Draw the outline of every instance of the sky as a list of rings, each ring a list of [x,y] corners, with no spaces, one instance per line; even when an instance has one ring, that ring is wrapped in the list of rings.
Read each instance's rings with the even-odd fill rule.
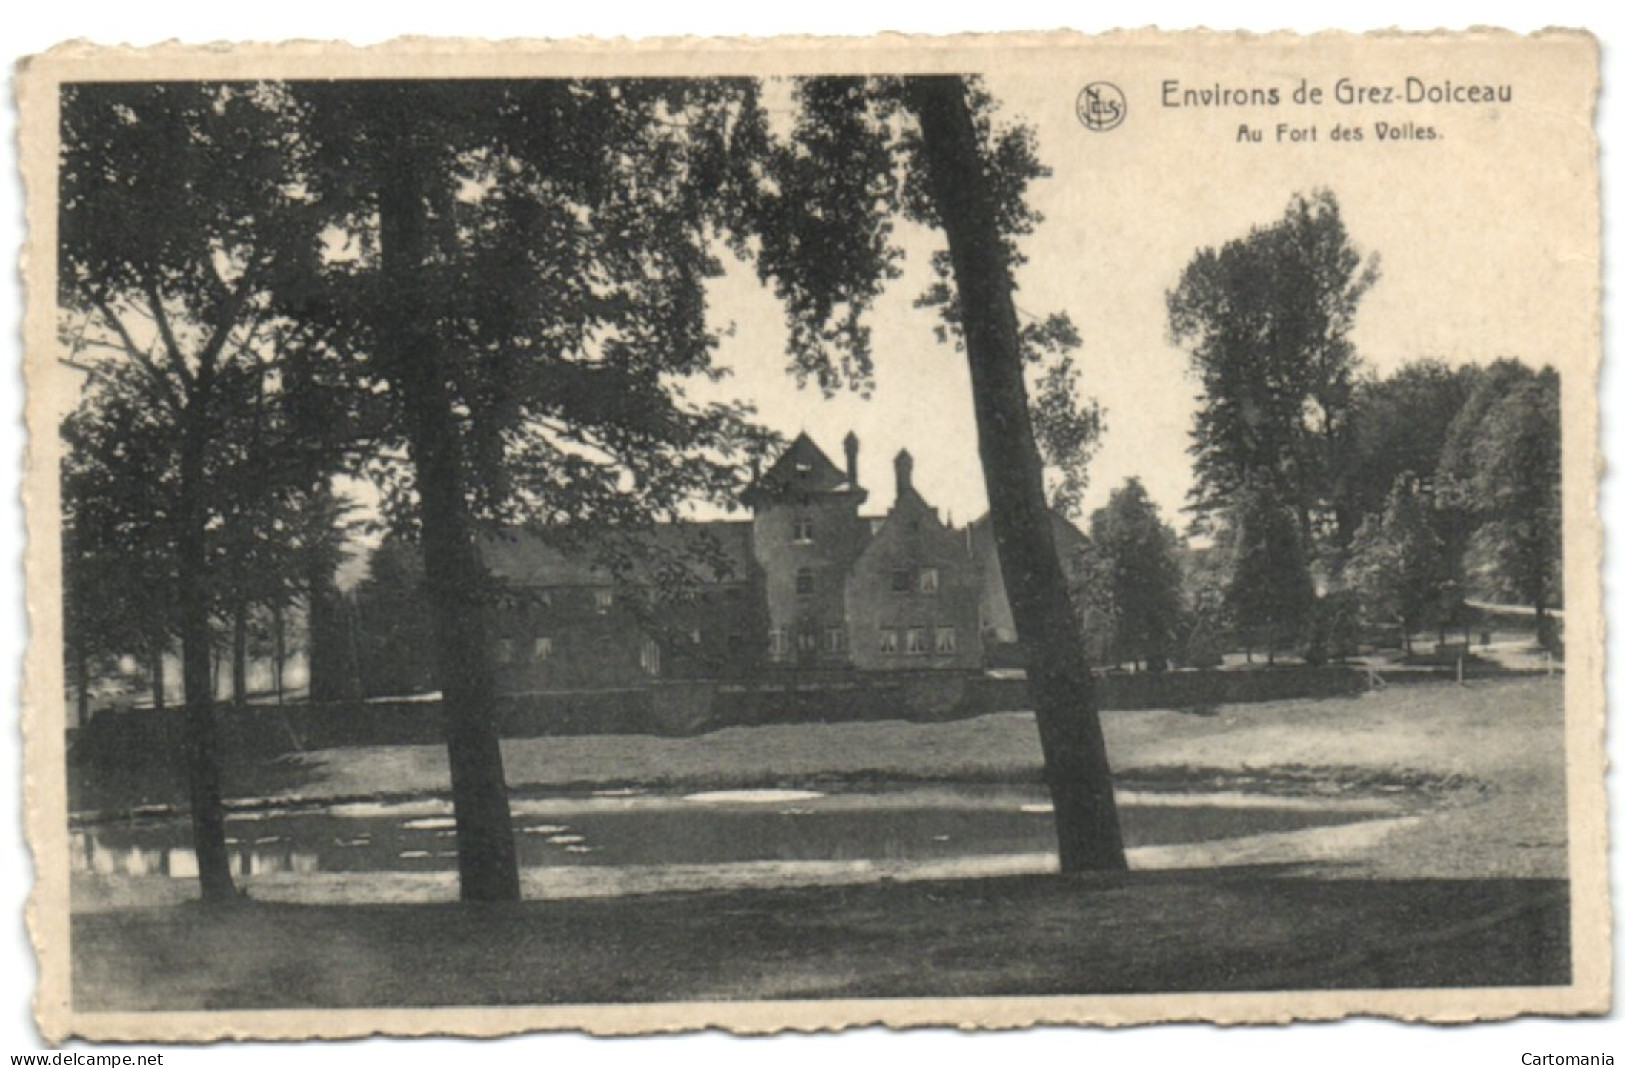
[[[987,79],[1004,116],[1032,124],[1051,177],[1035,183],[1029,199],[1046,219],[1022,247],[1030,260],[1018,276],[1017,306],[1034,317],[1065,309],[1082,332],[1082,388],[1106,409],[1106,428],[1091,474],[1085,517],[1130,476],[1140,478],[1167,519],[1177,522],[1191,484],[1189,438],[1199,392],[1185,353],[1167,338],[1165,297],[1198,247],[1219,245],[1280,218],[1293,194],[1327,187],[1338,197],[1353,244],[1381,262],[1381,278],[1361,306],[1353,335],[1360,357],[1371,373],[1388,373],[1409,361],[1430,357],[1454,364],[1513,355],[1535,363],[1577,359],[1590,343],[1586,301],[1595,264],[1585,255],[1593,217],[1576,202],[1564,162],[1528,148],[1554,132],[1536,87],[1487,56],[1438,72],[1400,50],[1389,62],[1345,68],[1361,82],[1390,82],[1421,68],[1434,80],[1516,82],[1511,105],[1380,108],[1336,105],[1334,65],[1307,72],[1288,57],[1248,79],[1193,52],[1156,59],[1128,55],[1086,76],[1120,83],[1129,103],[1128,118],[1113,132],[1089,132],[1077,119],[1073,102],[1086,75],[1057,84],[1052,70],[997,74]],[[915,456],[915,483],[946,514],[965,521],[985,512],[965,358],[933,339],[934,312],[910,306],[928,282],[927,255],[942,242],[937,233],[905,226],[906,274],[891,285],[874,315],[877,384],[871,399],[799,389],[785,369],[783,312],[745,267],[712,288],[712,309],[718,323],[734,323],[720,356],[735,372],[722,392],[754,401],[764,422],[791,435],[804,429],[837,460],[845,432],[856,431],[871,510],[884,510],[892,496],[891,458],[905,446]],[[1285,97],[1310,72],[1330,102],[1317,109],[1162,108],[1162,81],[1176,79],[1182,87],[1275,84]],[[1445,136],[1438,142],[1370,143],[1375,120],[1432,124]],[[1318,126],[1316,143],[1275,142],[1275,122]],[[1362,124],[1365,144],[1333,142],[1331,128]],[[1245,121],[1265,132],[1263,144],[1238,144],[1236,127]]]

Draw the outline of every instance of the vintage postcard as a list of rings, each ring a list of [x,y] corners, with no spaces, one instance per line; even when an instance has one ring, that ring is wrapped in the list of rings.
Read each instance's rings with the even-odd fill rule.
[[[1143,32],[918,39],[253,45],[135,50],[63,45],[18,72],[28,207],[27,820],[38,876],[28,920],[39,959],[38,1025],[48,1041],[595,1031],[1298,1021],[1366,1014],[1435,1021],[1604,1013],[1611,1002],[1596,393],[1599,358],[1598,44],[1584,32],[1263,36]]]

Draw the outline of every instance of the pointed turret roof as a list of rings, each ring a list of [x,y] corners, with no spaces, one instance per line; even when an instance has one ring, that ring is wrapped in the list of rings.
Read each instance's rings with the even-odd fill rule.
[[[848,477],[812,440],[806,433],[801,432],[768,470],[761,474],[742,496],[742,501],[751,507],[792,497],[828,494],[853,494],[859,504],[867,497],[866,491],[851,482]]]

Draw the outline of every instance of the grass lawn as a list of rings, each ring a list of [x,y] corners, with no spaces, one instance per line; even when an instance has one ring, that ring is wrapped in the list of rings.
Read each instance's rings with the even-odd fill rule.
[[[540,902],[501,907],[417,906],[332,907],[249,904],[223,912],[187,906],[76,916],[72,936],[75,1008],[80,1011],[633,1002],[637,1001],[1058,994],[1564,984],[1570,977],[1566,886],[1550,880],[1419,880],[1333,881],[1249,869],[1073,878],[1035,877]]]
[[[1109,712],[1102,717],[1118,787],[1142,790],[1340,793],[1375,794],[1427,806],[1429,818],[1386,841],[1380,851],[1343,859],[1339,873],[1389,877],[1562,876],[1566,875],[1562,679],[1522,678],[1396,686],[1365,696],[1222,706],[1213,716],[1166,711]],[[622,787],[698,790],[735,786],[805,786],[830,789],[912,782],[1040,781],[1041,762],[1034,719],[1029,713],[1005,713],[933,725],[895,721],[730,728],[694,737],[614,735],[511,739],[503,743],[507,780],[516,796]],[[449,775],[443,746],[424,745],[320,750],[226,768],[227,796],[303,800],[449,794]],[[117,809],[139,801],[181,802],[178,782],[146,787],[80,781],[78,794],[100,802],[80,807]],[[95,777],[95,768],[77,768],[76,778]]]
[[[1110,712],[1103,715],[1109,754],[1120,789],[1378,792],[1427,801],[1431,818],[1339,868],[1344,874],[1449,877],[1566,875],[1562,679],[1525,678],[1476,682],[1464,687],[1446,683],[1411,684],[1357,697],[1231,705],[1209,716],[1167,711]],[[917,781],[1039,780],[1042,768],[1034,719],[1028,713],[1009,713],[939,724],[894,721],[731,728],[687,739],[628,735],[514,739],[503,743],[508,781],[517,794],[623,786],[711,789],[726,786],[812,786]],[[308,797],[449,792],[449,773],[441,746],[332,749],[294,757],[287,771],[299,783],[292,792]]]
[[[1157,711],[1110,713],[1104,719],[1118,781],[1138,788],[1374,794],[1399,799],[1415,817],[1368,847],[1291,862],[1073,878],[1019,876],[820,887],[723,890],[529,902],[513,906],[277,904],[254,900],[224,911],[184,905],[100,908],[73,917],[74,1007],[88,1010],[583,1003],[636,1001],[1565,984],[1570,976],[1561,682],[1520,678],[1470,685],[1406,685],[1361,698],[1226,707],[1210,717]],[[1039,765],[1033,718],[1014,713],[946,724],[869,723],[732,729],[687,739],[622,736],[511,740],[504,747],[510,781],[520,793],[627,784],[680,787],[1036,777]],[[447,786],[443,752],[434,746],[313,752],[281,766],[287,792],[312,797],[443,792]]]
[[[1494,778],[1515,770],[1562,768],[1562,680],[1486,680],[1462,687],[1444,683],[1401,685],[1368,696],[1225,706],[1212,716],[1166,711],[1109,712],[1102,715],[1113,768],[1121,775],[1177,767],[1235,771],[1269,767],[1337,767],[1375,771],[1410,769],[1438,776]],[[511,739],[502,743],[508,782],[517,791],[630,785],[693,788],[842,781],[1036,780],[1042,770],[1035,723],[1030,713],[1007,713],[937,724],[890,721],[729,728],[694,737],[611,735]],[[284,761],[291,791],[306,797],[445,792],[450,786],[444,748],[437,745],[333,749],[295,755]]]

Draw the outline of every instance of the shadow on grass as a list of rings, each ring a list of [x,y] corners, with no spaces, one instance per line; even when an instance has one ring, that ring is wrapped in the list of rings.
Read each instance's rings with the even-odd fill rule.
[[[1089,994],[1564,985],[1570,981],[1568,885],[1562,880],[1369,880],[1310,877],[1288,866],[1062,877],[1043,876],[531,902],[502,906],[304,906],[251,903],[222,911],[185,906],[75,916],[72,933],[75,1008],[81,1011],[308,1008],[654,1002],[664,1001]]]

